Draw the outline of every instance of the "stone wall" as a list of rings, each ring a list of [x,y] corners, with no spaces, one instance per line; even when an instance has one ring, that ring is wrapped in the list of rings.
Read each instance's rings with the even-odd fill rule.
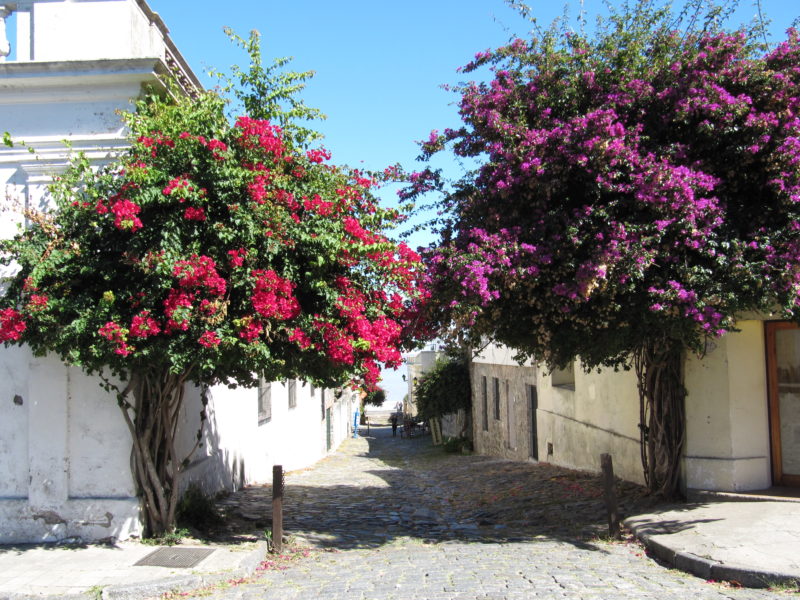
[[[537,456],[531,427],[536,417],[531,412],[531,394],[535,395],[536,375],[537,369],[532,366],[517,366],[513,364],[501,364],[474,361],[472,367],[472,395],[473,399],[472,422],[474,446],[477,453],[519,460],[527,460]]]
[[[466,416],[465,411],[460,410],[456,413],[452,413],[445,415],[441,418],[441,426],[443,438],[454,437],[459,437],[464,429],[464,423]],[[468,437],[472,434],[472,430],[467,430],[464,434]]]

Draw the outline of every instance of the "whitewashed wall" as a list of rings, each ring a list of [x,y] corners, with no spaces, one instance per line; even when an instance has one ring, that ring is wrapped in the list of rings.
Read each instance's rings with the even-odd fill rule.
[[[764,345],[764,322],[757,320],[744,320],[737,323],[739,332],[729,334],[716,341],[702,360],[694,357],[687,361],[685,379],[687,391],[687,435],[685,467],[686,486],[690,489],[741,491],[765,489],[771,485],[771,477],[766,368]]]
[[[208,493],[223,489],[234,490],[248,483],[266,483],[271,481],[273,465],[282,465],[285,471],[300,469],[311,465],[328,454],[325,408],[331,408],[333,420],[331,424],[331,451],[335,450],[343,440],[352,433],[352,422],[359,403],[353,391],[346,391],[337,399],[332,390],[317,388],[312,392],[312,385],[298,380],[296,387],[296,406],[290,409],[288,398],[288,384],[284,382],[270,382],[271,390],[272,416],[268,421],[260,421],[258,413],[258,389],[249,388],[229,388],[220,384],[210,389],[203,446],[194,454],[185,483],[196,480]],[[200,401],[198,389],[188,390],[180,436],[179,447],[186,452],[193,445],[199,424]]]
[[[130,472],[130,436],[114,398],[101,389],[97,379],[88,377],[76,368],[66,368],[56,357],[36,358],[25,347],[0,349],[0,543],[56,541],[77,536],[87,540],[110,538],[122,539],[140,532],[139,509]]]

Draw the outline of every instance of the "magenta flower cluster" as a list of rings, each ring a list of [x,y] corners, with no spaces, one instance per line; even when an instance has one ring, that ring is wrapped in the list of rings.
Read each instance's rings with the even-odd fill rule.
[[[485,84],[471,83],[460,86],[462,129],[432,134],[422,147],[430,153],[446,142],[457,156],[483,159],[483,165],[451,194],[452,219],[443,231],[441,244],[426,253],[433,300],[428,316],[443,326],[469,327],[474,335],[491,335],[530,354],[557,362],[579,353],[589,365],[619,363],[645,336],[664,335],[700,349],[706,337],[723,335],[743,310],[781,310],[792,319],[800,302],[800,48],[796,31],[789,30],[787,40],[765,55],[755,55],[744,32],[697,36],[676,34],[658,37],[650,55],[627,63],[609,45],[599,50],[569,39],[560,50],[520,39],[491,53],[479,53],[466,71],[493,62],[494,80]],[[410,194],[427,190],[430,173],[424,171],[414,179]]]

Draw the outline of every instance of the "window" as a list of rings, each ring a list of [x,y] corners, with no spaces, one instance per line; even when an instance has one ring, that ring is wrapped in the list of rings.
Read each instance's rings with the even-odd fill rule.
[[[297,403],[297,383],[296,379],[287,379],[288,395],[288,407],[291,409],[296,407]]]
[[[557,368],[551,372],[551,381],[553,386],[575,390],[574,361],[569,363],[564,369]]]
[[[482,414],[483,418],[483,430],[487,432],[489,428],[488,421],[488,401],[487,380],[487,376],[482,376],[482,408],[483,410]]]
[[[271,420],[272,407],[271,398],[271,383],[264,380],[263,377],[259,377],[258,386],[258,420],[259,424],[265,423]]]
[[[493,377],[493,389],[494,411],[494,417],[497,421],[501,419],[500,412],[500,382],[499,378]]]

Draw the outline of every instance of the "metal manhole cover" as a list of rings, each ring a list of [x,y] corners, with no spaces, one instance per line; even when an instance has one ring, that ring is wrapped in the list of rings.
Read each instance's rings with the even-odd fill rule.
[[[165,547],[154,551],[144,557],[135,563],[135,566],[154,566],[180,568],[190,568],[195,566],[212,553],[215,549],[199,548],[187,548]]]

